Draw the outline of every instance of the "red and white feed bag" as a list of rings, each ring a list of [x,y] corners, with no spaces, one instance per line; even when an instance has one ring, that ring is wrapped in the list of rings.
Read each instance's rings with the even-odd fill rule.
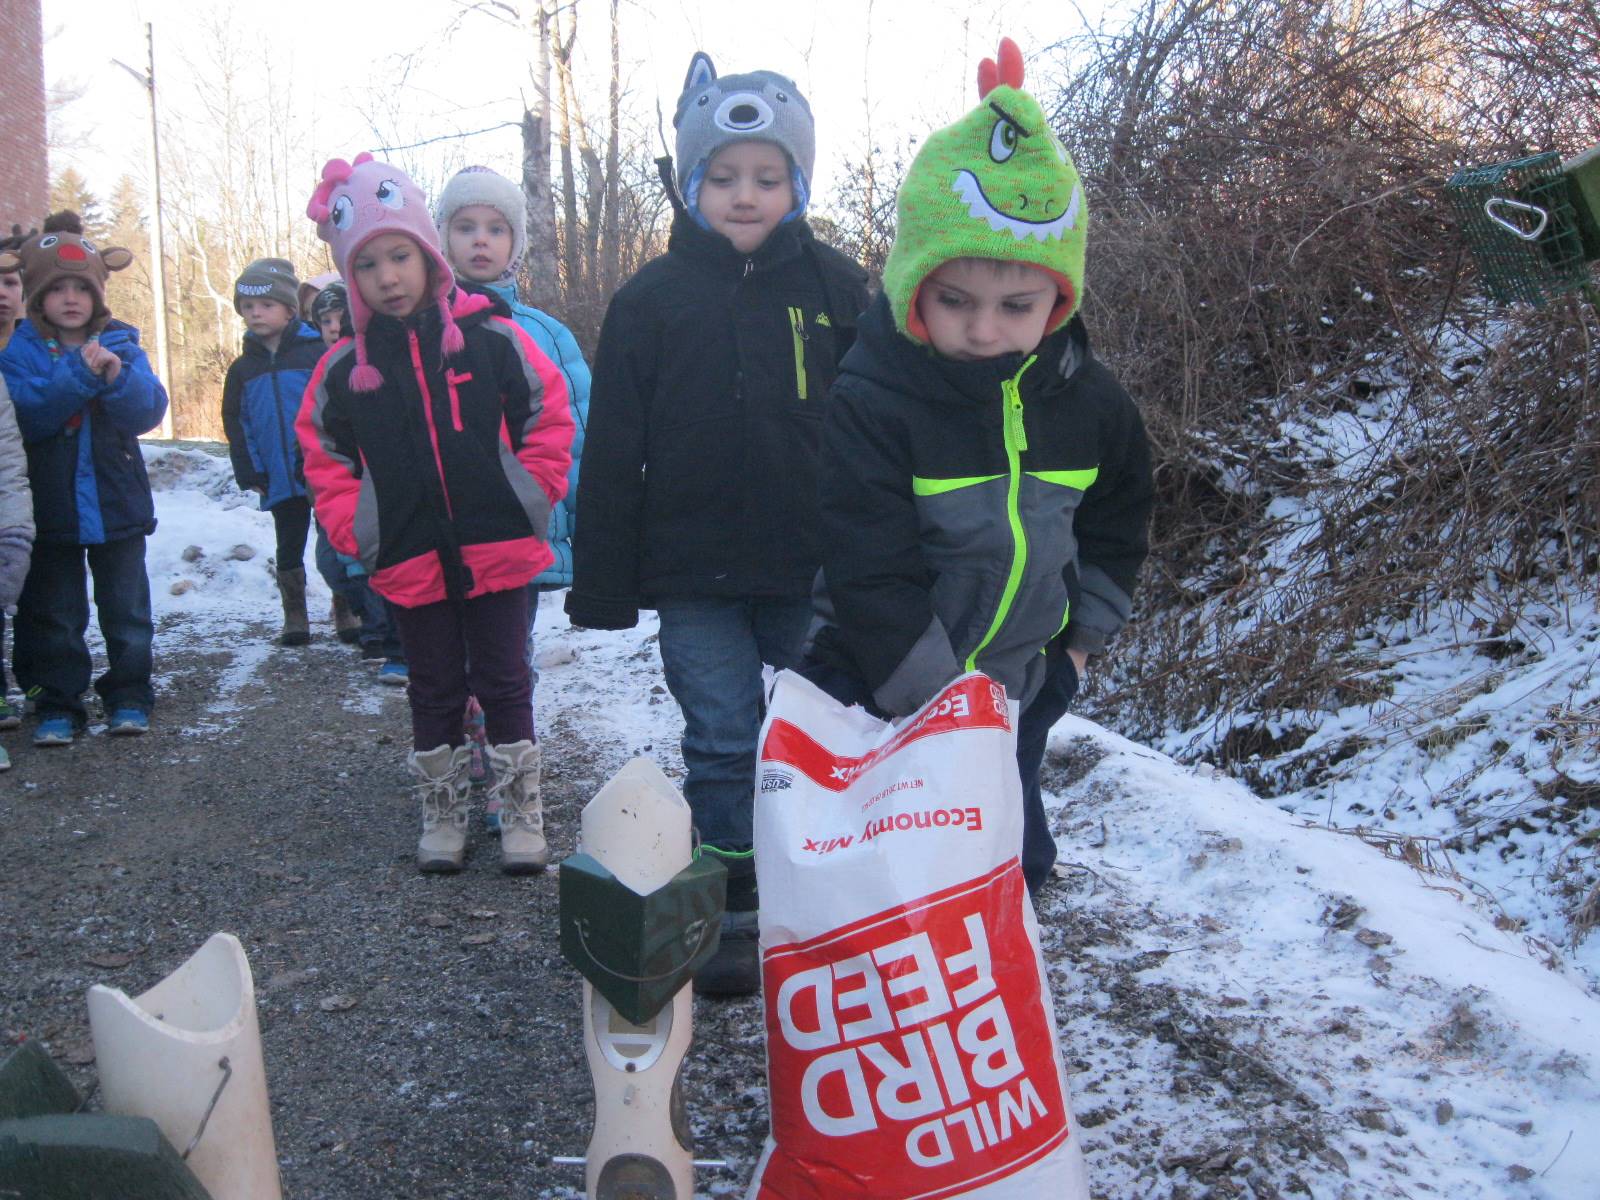
[[[1069,1102],[1033,911],[1021,871],[1022,820],[1013,713],[1000,686],[977,672],[957,678],[913,717],[889,724],[840,704],[791,671],[777,676],[760,742],[755,827],[771,1126],[747,1200],[942,1200],[1088,1200],[1089,1188]]]

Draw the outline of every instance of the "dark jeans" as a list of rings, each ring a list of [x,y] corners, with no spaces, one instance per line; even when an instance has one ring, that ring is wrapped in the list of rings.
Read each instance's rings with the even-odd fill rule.
[[[1075,666],[1063,650],[1048,654],[1045,678],[1039,691],[1024,709],[1019,719],[1017,757],[1022,786],[1024,829],[1022,863],[1026,884],[1035,894],[1047,879],[1056,861],[1057,849],[1042,802],[1040,775],[1050,729],[1067,713],[1080,685]]]
[[[85,638],[90,613],[84,561],[91,573],[99,627],[106,645],[109,667],[93,684],[108,712],[121,708],[151,709],[154,697],[151,683],[153,627],[149,584],[145,566],[145,537],[137,536],[99,545],[36,544],[15,620],[14,669],[20,688],[33,693],[40,718],[68,714],[80,725],[88,718],[82,696],[89,686],[92,662]]]
[[[269,510],[274,522],[277,544],[275,561],[280,571],[302,569],[311,521],[311,507],[308,498],[301,496],[280,501]]]
[[[427,751],[442,745],[459,746],[464,743],[463,719],[468,695],[475,695],[484,711],[486,739],[495,746],[533,738],[530,677],[525,657],[527,630],[527,590],[520,587],[468,599],[458,605],[448,600],[413,608],[392,607],[408,663],[414,750]]]
[[[404,654],[396,627],[390,615],[388,602],[371,589],[365,576],[350,576],[319,523],[316,527],[314,558],[317,569],[334,594],[343,598],[360,622],[358,641],[363,648],[378,646],[386,659],[404,662]]]
[[[1050,729],[1067,713],[1079,687],[1075,668],[1063,650],[1049,653],[1045,678],[1038,692],[1023,710],[1018,721],[1017,760],[1022,791],[1023,839],[1020,858],[1029,892],[1036,893],[1050,875],[1058,853],[1043,806],[1040,775]],[[860,705],[881,719],[888,719],[873,703],[870,691],[863,680],[839,668],[808,660],[800,667],[800,673],[843,705]]]
[[[752,598],[684,598],[660,600],[656,605],[660,619],[659,647],[667,686],[682,711],[686,725],[681,745],[687,776],[683,791],[704,844],[727,850],[743,851],[751,848],[756,748],[764,707],[762,663],[781,669],[794,666],[812,613],[808,599]]]

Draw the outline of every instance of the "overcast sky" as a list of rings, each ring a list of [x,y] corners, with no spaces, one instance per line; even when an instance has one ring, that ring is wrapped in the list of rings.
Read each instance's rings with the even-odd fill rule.
[[[375,119],[391,145],[514,122],[531,91],[528,68],[533,42],[526,32],[476,12],[464,15],[448,40],[443,30],[464,6],[455,0],[281,0],[259,7],[215,0],[142,0],[114,5],[44,0],[47,85],[85,84],[85,94],[62,110],[61,127],[71,144],[52,158],[52,172],[75,165],[103,197],[124,172],[145,181],[148,125],[145,95],[137,82],[111,63],[113,56],[142,70],[145,62],[144,23],[155,27],[157,76],[164,122],[181,122],[195,111],[193,76],[215,69],[216,20],[238,44],[248,68],[240,89],[292,89],[308,135],[307,194],[322,160],[375,147]],[[953,0],[836,0],[783,4],[729,0],[624,0],[621,37],[627,108],[653,128],[658,103],[667,125],[693,50],[706,49],[722,74],[767,67],[793,76],[818,118],[818,162],[813,193],[826,198],[841,160],[859,156],[869,131],[881,145],[946,124],[976,101],[975,64],[1009,34],[1029,58],[1085,27],[1078,8],[1067,0],[993,0],[981,8]],[[591,120],[601,121],[608,46],[607,0],[578,0],[578,71],[590,87]],[[438,155],[514,171],[521,155],[514,127],[440,145]],[[506,6],[527,8],[529,0],[505,0]]]

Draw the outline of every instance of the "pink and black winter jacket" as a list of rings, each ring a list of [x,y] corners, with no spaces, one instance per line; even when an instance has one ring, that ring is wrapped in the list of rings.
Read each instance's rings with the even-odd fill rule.
[[[383,381],[376,391],[354,391],[349,382],[356,363],[354,340],[338,341],[321,359],[307,388],[296,423],[317,516],[336,550],[360,559],[378,593],[406,608],[523,587],[553,561],[545,536],[552,507],[566,492],[573,426],[563,376],[496,300],[456,289],[450,300],[450,314],[466,338],[463,350],[444,359],[441,354],[441,317],[432,305],[403,320],[375,313],[366,328],[367,358],[381,368]]]

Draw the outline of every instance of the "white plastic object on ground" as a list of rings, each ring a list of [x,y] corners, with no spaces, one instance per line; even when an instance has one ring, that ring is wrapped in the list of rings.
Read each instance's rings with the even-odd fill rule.
[[[585,1155],[586,1195],[593,1200],[691,1200],[694,1194],[692,1153],[681,1108],[681,1096],[675,1084],[692,1035],[692,986],[685,984],[666,1007],[642,1027],[626,1021],[586,979],[582,985],[584,1044],[596,1095],[594,1130]],[[622,883],[643,896],[657,890],[690,864],[693,849],[689,806],[655,762],[637,757],[625,765],[583,808],[578,849],[596,859]]]
[[[232,934],[216,933],[177,969],[146,992],[131,998],[119,989],[96,984],[88,993],[89,1017],[105,1110],[110,1113],[152,1119],[215,1200],[280,1200],[281,1194],[251,970],[242,946]]]

